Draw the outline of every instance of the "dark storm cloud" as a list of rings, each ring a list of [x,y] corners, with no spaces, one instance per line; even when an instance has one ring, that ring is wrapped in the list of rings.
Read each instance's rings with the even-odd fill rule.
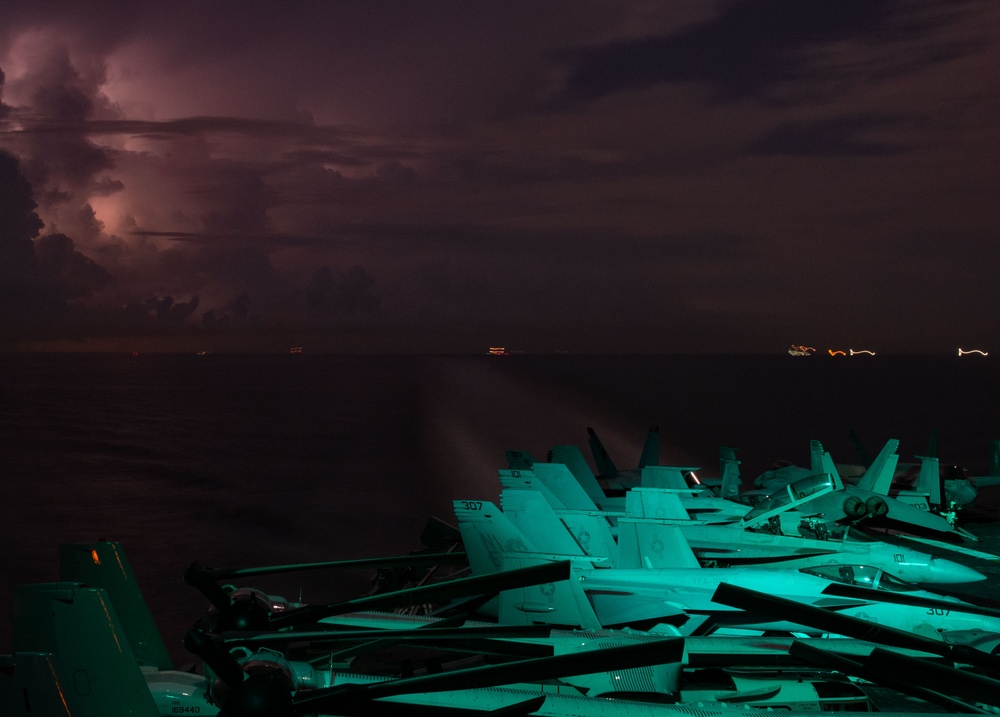
[[[60,233],[43,235],[34,240],[43,226],[35,211],[36,207],[30,185],[20,170],[16,158],[0,150],[0,327],[4,342],[65,331],[75,323],[88,324],[87,317],[81,315],[81,308],[72,304],[114,283],[114,277],[102,267],[75,249],[73,239]]]
[[[20,264],[34,272],[28,306],[48,305],[50,335],[190,335],[197,350],[208,333],[320,329],[333,337],[344,324],[409,350],[433,330],[467,349],[504,336],[589,347],[609,345],[664,348],[674,339],[727,346],[731,336],[784,347],[794,329],[824,325],[847,334],[857,315],[871,316],[870,325],[921,327],[917,318],[929,300],[898,274],[924,266],[908,258],[908,241],[931,264],[942,226],[964,250],[948,257],[949,309],[982,296],[956,281],[967,263],[994,264],[978,242],[994,233],[995,150],[996,49],[981,42],[999,26],[992,5],[961,0],[779,0],[644,2],[446,3],[307,3],[307,11],[253,3],[237,12],[228,3],[132,4],[122,25],[110,22],[116,11],[14,1],[1,27],[0,145],[18,155],[51,238],[20,240]]]
[[[11,264],[21,266],[33,256],[32,240],[43,226],[42,221],[35,212],[37,205],[34,200],[32,187],[20,170],[18,159],[7,152],[0,150],[0,249]]]
[[[8,152],[0,151],[0,302],[11,302],[21,298],[21,292],[32,285],[36,279],[37,269],[33,239],[43,227],[43,223],[35,212],[36,205],[31,186],[20,170],[18,160]]]
[[[120,190],[124,185],[105,174],[115,167],[109,151],[91,141],[86,123],[95,116],[105,116],[115,111],[100,94],[100,86],[106,80],[102,63],[91,63],[82,70],[73,62],[66,44],[55,42],[41,46],[28,71],[18,78],[19,89],[30,101],[29,105],[10,110],[10,122],[0,130],[13,138],[23,159],[23,171],[33,186],[35,197],[43,209],[51,209],[55,218],[64,210],[68,216],[77,216],[92,193],[106,196]],[[59,127],[59,132],[37,134],[29,130],[41,124]],[[69,222],[55,221],[55,229],[64,230]]]
[[[765,98],[782,84],[807,78],[829,80],[858,69],[825,67],[814,53],[817,46],[838,42],[887,43],[907,40],[914,33],[926,33],[959,14],[961,3],[932,17],[922,14],[931,3],[890,0],[740,0],[724,3],[717,17],[676,34],[613,42],[605,45],[568,52],[561,56],[571,69],[566,84],[568,97],[585,100],[666,83],[699,83],[714,88],[716,99],[729,102],[749,98]],[[917,58],[909,55],[891,59],[880,71],[886,73],[913,71],[926,64],[954,58],[970,48],[958,43],[939,44],[934,55]],[[830,91],[828,86],[796,91],[806,93]]]
[[[51,282],[52,290],[61,294],[66,299],[79,299],[90,295],[114,283],[114,277],[100,265],[74,249],[74,241],[64,234],[50,234],[40,237],[35,243],[35,251],[38,267],[42,275]]]

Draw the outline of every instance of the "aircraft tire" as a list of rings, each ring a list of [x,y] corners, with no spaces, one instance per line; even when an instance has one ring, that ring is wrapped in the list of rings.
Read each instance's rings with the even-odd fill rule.
[[[867,510],[866,503],[856,496],[849,496],[843,501],[842,508],[846,516],[850,518],[860,518],[867,514]]]
[[[876,496],[871,496],[866,500],[865,505],[867,513],[874,517],[878,517],[887,514],[889,509],[887,503],[883,498]]]

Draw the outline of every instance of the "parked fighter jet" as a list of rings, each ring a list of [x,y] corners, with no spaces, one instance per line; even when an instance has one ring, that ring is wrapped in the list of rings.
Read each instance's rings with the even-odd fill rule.
[[[208,634],[199,629],[190,631],[184,642],[208,666],[204,675],[141,667],[128,636],[142,634],[148,627],[131,602],[138,596],[126,561],[114,566],[101,557],[125,558],[118,544],[99,543],[63,549],[72,570],[84,569],[95,582],[107,582],[111,590],[73,583],[27,586],[19,593],[15,629],[19,643],[45,652],[17,652],[0,673],[0,704],[4,717],[31,717],[36,714],[82,717],[224,714],[231,717],[290,717],[303,714],[427,715],[534,714],[562,717],[593,714],[615,717],[643,714],[651,717],[702,714],[697,710],[663,703],[693,699],[713,713],[744,714],[733,702],[757,707],[846,709],[868,706],[868,697],[842,680],[832,680],[787,659],[788,641],[763,644],[732,639],[688,644],[676,638],[676,632],[554,631],[467,623],[455,628],[453,621],[387,614],[355,613],[322,619],[323,631],[275,631]],[[339,661],[390,644],[436,646],[467,652],[500,638],[507,644],[506,663],[402,679],[332,667]],[[718,685],[720,665],[740,664],[741,654],[749,667],[762,657],[770,664],[798,665],[796,676],[756,672],[753,677],[736,675],[733,686]],[[290,657],[281,647],[303,643],[331,645],[325,668]],[[844,640],[841,654],[870,655],[871,646]],[[122,605],[128,617],[119,618],[115,605]],[[333,645],[361,645],[336,651]]]
[[[899,462],[885,493],[901,500],[937,511],[946,511],[969,506],[974,503],[978,493],[978,486],[961,467],[953,464],[942,464],[938,457],[936,429],[932,429],[924,456],[916,456],[918,462]],[[857,481],[859,476],[863,476],[871,463],[868,454],[856,433],[850,430],[850,438],[858,454],[861,464],[837,464],[837,470],[843,479],[852,483]]]
[[[918,462],[897,463],[893,472],[887,478],[884,474],[877,488],[873,486],[876,475],[881,475],[879,461],[884,459],[885,451],[895,452],[899,442],[894,439],[887,442],[877,458],[873,461],[852,430],[851,438],[861,460],[860,464],[836,463],[834,469],[843,482],[880,493],[925,510],[944,511],[971,505],[975,500],[978,490],[976,482],[968,477],[960,467],[955,465],[941,465],[937,457],[936,432],[932,433],[925,456],[916,456]],[[815,440],[810,442],[810,466],[807,468],[784,462],[761,474],[754,480],[754,484],[766,493],[801,478],[824,471],[821,463],[823,451],[822,444]]]
[[[828,452],[823,452],[818,456],[820,470],[813,475],[788,483],[782,488],[773,489],[769,497],[759,502],[741,520],[744,527],[763,527],[766,521],[776,518],[783,521],[788,519],[797,524],[800,516],[786,514],[791,510],[821,517],[826,524],[866,521],[866,526],[875,523],[910,532],[930,532],[938,535],[957,533],[955,526],[945,518],[886,495],[884,491],[891,481],[898,459],[895,452],[899,441],[892,440],[888,442],[858,485],[844,484],[839,475]],[[814,456],[821,445],[813,441]],[[829,486],[833,490],[819,490]]]
[[[727,611],[712,603],[711,593],[721,581],[782,595],[809,604],[816,604],[909,630],[982,630],[1000,633],[1000,612],[919,590],[872,567],[848,564],[796,571],[755,568],[700,568],[634,569],[594,568],[588,557],[576,555],[553,555],[537,548],[494,504],[486,501],[455,501],[454,507],[474,575],[490,573],[513,566],[529,565],[554,559],[573,560],[573,579],[502,592],[498,610],[502,624],[540,623],[578,625],[587,629],[665,622],[677,624],[686,635],[703,628],[705,623],[759,629],[802,629],[799,625],[746,613]],[[649,553],[678,554],[687,549],[687,564],[697,565],[678,528],[667,525],[647,545]],[[842,598],[831,595],[830,587],[839,581],[873,588],[863,597]],[[880,598],[882,592],[905,592],[909,598],[924,600],[920,605],[890,604]]]
[[[481,714],[506,706],[512,715],[533,713],[549,699],[539,686],[504,689],[500,687],[593,674],[596,666],[609,673],[603,683],[610,687],[636,669],[651,665],[679,663],[684,645],[678,638],[646,635],[617,640],[614,646],[605,638],[560,655],[519,659],[498,664],[397,679],[351,671],[324,669],[289,659],[276,650],[242,650],[234,655],[219,638],[196,631],[189,632],[185,644],[209,666],[205,675],[172,671],[143,672],[137,663],[123,627],[105,590],[69,583],[24,586],[16,592],[15,637],[18,648],[9,674],[17,680],[0,679],[0,703],[5,717],[32,717],[38,714],[69,717],[150,717],[183,714],[224,714],[230,717],[289,717],[308,714],[424,714],[382,705],[382,701],[434,706],[434,714]],[[410,634],[420,632],[425,643],[456,638],[456,629],[437,635],[430,629],[403,631]],[[573,712],[565,705],[546,714],[566,716],[588,712]],[[346,641],[360,639],[356,633],[340,632],[335,638]],[[408,637],[375,630],[383,641]],[[284,640],[298,640],[295,634],[284,633]],[[465,632],[474,637],[479,631],[473,627]]]
[[[508,480],[501,493],[501,507],[505,515],[544,552],[587,555],[600,561],[602,566],[626,568],[650,567],[654,568],[677,567],[670,555],[654,554],[639,555],[637,536],[669,525],[678,527],[697,559],[691,566],[729,567],[752,566],[786,569],[796,569],[837,564],[861,564],[876,567],[897,578],[917,583],[959,583],[985,580],[984,574],[961,564],[904,547],[878,541],[847,527],[839,538],[821,539],[746,530],[738,524],[708,524],[688,518],[676,494],[654,489],[634,488],[628,493],[626,511],[618,517],[617,542],[606,514],[599,511],[568,511],[546,501],[546,493],[534,489],[522,471],[521,485]]]
[[[283,717],[329,711],[341,715],[386,713],[376,700],[397,698],[406,703],[435,704],[436,714],[479,714],[478,705],[492,693],[474,695],[461,690],[558,679],[594,695],[621,690],[622,685],[644,685],[652,692],[674,692],[684,645],[672,635],[582,636],[550,643],[548,651],[531,650],[508,652],[506,663],[387,683],[387,678],[315,667],[270,649],[260,650],[258,643],[299,643],[321,639],[327,644],[418,642],[424,645],[475,642],[479,650],[490,640],[539,636],[549,628],[514,628],[492,625],[455,626],[454,621],[442,621],[419,630],[326,631],[311,635],[303,631],[209,634],[199,627],[189,631],[184,643],[211,668],[206,676],[157,668],[140,655],[155,653],[157,645],[133,646],[132,636],[161,644],[158,634],[148,635],[148,612],[120,546],[112,542],[63,547],[63,573],[81,572],[110,589],[69,582],[22,586],[15,593],[14,656],[6,664],[0,684],[0,702],[4,717],[39,714],[84,717],[213,714],[219,711],[231,717]],[[346,602],[348,606],[405,604],[435,594],[455,596],[493,590],[478,577]],[[511,714],[527,714],[543,704],[541,688],[534,685],[494,697],[497,705],[513,707]],[[543,581],[568,578],[565,565],[554,573],[536,576]],[[436,705],[430,694],[449,692],[451,697]],[[272,569],[249,570],[244,575],[272,573]],[[556,716],[576,713],[555,710]],[[592,651],[601,650],[597,661]]]
[[[603,672],[577,676],[571,674],[559,675],[558,684],[584,692],[589,695],[620,698],[697,699],[705,707],[714,699],[776,709],[788,709],[794,706],[812,709],[820,704],[839,709],[867,704],[867,698],[860,692],[851,690],[841,681],[830,682],[824,675],[798,673],[793,676],[757,672],[754,678],[737,676],[731,688],[719,683],[719,666],[757,665],[763,657],[771,666],[785,661],[779,645],[733,641],[692,644],[685,642],[685,653],[696,655],[685,662],[697,670],[681,674],[682,663],[678,660],[630,670],[628,675],[620,672]],[[361,655],[373,645],[382,645],[388,640],[403,640],[405,645],[418,645],[435,640],[450,632],[436,619],[381,613],[350,613],[320,619],[320,624],[327,629],[322,632],[272,632],[235,634],[231,637],[220,636],[226,645],[265,646],[304,640],[342,643],[346,640],[369,639],[369,643],[330,653],[325,659],[335,661]],[[615,631],[554,631],[546,637],[517,636],[511,628],[505,628],[519,645],[530,644],[558,655],[576,651],[600,649],[600,645],[630,643],[679,635],[677,631],[666,626],[653,634]],[[841,647],[853,654],[868,654],[871,648],[841,640]],[[705,692],[702,669],[715,668],[712,678],[716,685],[711,692]],[[462,633],[474,635],[491,627],[470,627],[466,622],[463,628],[452,630],[457,638]],[[341,676],[334,672],[336,678],[359,682],[369,679],[364,675]],[[406,704],[433,699],[426,695],[409,695]],[[448,701],[433,704],[450,705],[463,700],[462,696],[450,695]],[[352,629],[350,633],[328,631],[333,626]],[[660,658],[665,661],[673,643],[664,642],[665,653]],[[501,689],[531,690],[528,684]],[[713,707],[732,711],[723,703]]]

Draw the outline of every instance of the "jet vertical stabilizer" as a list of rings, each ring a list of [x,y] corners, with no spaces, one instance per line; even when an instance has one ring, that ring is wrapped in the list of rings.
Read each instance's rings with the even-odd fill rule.
[[[819,473],[828,475],[832,481],[833,490],[844,491],[844,485],[836,467],[829,452],[824,452],[821,461],[821,465],[822,469]]]
[[[533,490],[539,492],[554,509],[566,509],[566,507],[558,497],[550,491],[532,470],[505,470],[501,469],[498,473],[502,490],[506,488]]]
[[[987,475],[974,476],[971,481],[976,488],[991,487],[1000,485],[1000,439],[990,440],[989,446],[988,465]]]
[[[537,553],[537,548],[532,544],[528,540],[492,502],[473,500],[454,500],[453,506],[472,574],[476,576],[498,572],[502,569],[502,560],[504,552]]]
[[[578,447],[574,445],[556,445],[548,452],[548,463],[562,464],[566,466],[593,502],[599,504],[607,497]]]
[[[915,456],[921,463],[920,469],[914,489],[918,492],[926,494],[928,503],[932,506],[942,506],[942,481],[938,456],[931,456]]]
[[[526,451],[510,450],[506,450],[505,455],[509,469],[520,470],[530,470],[532,466],[536,461],[532,454]]]
[[[67,582],[17,586],[14,590],[13,646],[15,652],[37,652],[53,654],[60,684],[67,685],[80,709],[73,716],[88,717],[155,717],[159,711],[135,658],[127,636],[108,595],[104,590]]]
[[[719,497],[732,500],[737,500],[742,488],[742,480],[739,468],[741,462],[736,457],[736,448],[721,446],[719,451],[721,479],[719,489]]]
[[[597,510],[598,506],[566,465],[561,463],[536,463],[533,467],[533,471],[537,477],[560,502],[566,508],[572,510]]]
[[[644,519],[622,518],[619,522],[619,540],[620,562],[622,568],[648,568],[652,569],[673,568],[701,568],[700,564],[683,535],[680,527],[667,525],[655,520]]]
[[[571,532],[577,542],[587,555],[597,559],[606,559],[610,563],[609,567],[617,567],[619,559],[619,549],[607,518],[599,514],[582,511],[557,511],[558,516],[567,529]]]
[[[501,505],[504,514],[542,552],[573,556],[589,556],[597,560],[615,565],[618,558],[618,547],[606,518],[596,511],[574,511],[553,509],[537,491],[505,488],[501,494]]]
[[[823,472],[823,468],[822,464],[824,451],[822,443],[817,440],[810,440],[810,467],[813,474]]]
[[[100,541],[95,543],[77,544],[64,544],[60,546],[60,577],[62,581],[84,583],[91,587],[104,589],[111,600],[128,638],[139,664],[145,666],[154,666],[161,670],[172,670],[173,666],[168,652],[139,587],[133,572],[121,546],[118,542]]]
[[[601,478],[610,479],[618,477],[619,471],[592,427],[587,427],[587,431],[589,437],[588,441],[598,473]]]
[[[78,717],[84,713],[77,703],[74,691],[68,683],[63,682],[56,664],[56,659],[52,654],[35,652],[21,652],[10,655],[0,656],[0,713],[6,717],[35,717],[39,715],[47,717]]]
[[[535,491],[504,488],[501,493],[501,506],[503,513],[517,529],[524,534],[528,542],[543,552],[582,556],[587,554],[583,548],[560,520],[556,513],[541,494]]]
[[[531,541],[493,503],[486,501],[460,501],[454,501],[454,509],[473,575],[479,575],[552,562],[553,557],[542,555]],[[501,625],[523,625],[538,622],[581,627],[587,629],[600,629],[601,625],[575,577],[570,579],[501,591],[498,603],[498,615]]]
[[[899,443],[899,439],[889,439],[856,485],[860,488],[885,496],[889,495],[889,491],[898,459],[897,451]]]
[[[854,430],[849,430],[848,435],[862,464],[866,469],[871,465],[872,461],[868,453],[857,434]]]
[[[670,520],[690,520],[690,517],[682,502],[678,493],[656,488],[637,487],[629,491],[626,496],[625,512],[634,517],[640,517]]]
[[[659,426],[652,426],[648,432],[637,467],[641,469],[647,466],[654,466],[659,464]]]
[[[663,488],[688,491],[693,494],[699,492],[699,488],[692,489],[687,483],[684,477],[684,473],[700,470],[700,467],[673,466],[648,466],[642,469],[641,478],[641,487]]]

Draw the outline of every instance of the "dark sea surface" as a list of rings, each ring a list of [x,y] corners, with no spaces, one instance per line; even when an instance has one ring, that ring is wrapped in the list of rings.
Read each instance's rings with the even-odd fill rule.
[[[899,438],[902,462],[925,451],[930,430],[938,429],[940,460],[967,466],[974,475],[986,473],[988,441],[999,436],[1000,365],[990,357],[747,357],[520,355],[503,356],[337,356],[0,354],[0,465],[4,481],[0,512],[4,552],[0,587],[0,653],[10,651],[11,586],[58,579],[58,544],[108,539],[121,541],[175,660],[190,661],[180,644],[184,632],[205,610],[205,600],[182,580],[183,569],[195,559],[212,566],[242,567],[399,554],[420,548],[420,532],[432,514],[450,523],[452,499],[497,500],[505,448],[528,450],[541,460],[553,444],[577,443],[588,457],[586,426],[594,426],[620,468],[633,468],[650,425],[661,426],[661,464],[702,465],[704,475],[718,475],[718,445],[739,446],[745,484],[780,458],[808,466],[810,439],[820,439],[838,462],[858,462],[847,431],[856,430],[873,456],[888,438]],[[369,573],[359,572],[259,579],[253,585],[315,603],[351,597],[368,590]],[[1000,552],[991,511],[968,514],[970,530],[985,537],[978,549]]]

